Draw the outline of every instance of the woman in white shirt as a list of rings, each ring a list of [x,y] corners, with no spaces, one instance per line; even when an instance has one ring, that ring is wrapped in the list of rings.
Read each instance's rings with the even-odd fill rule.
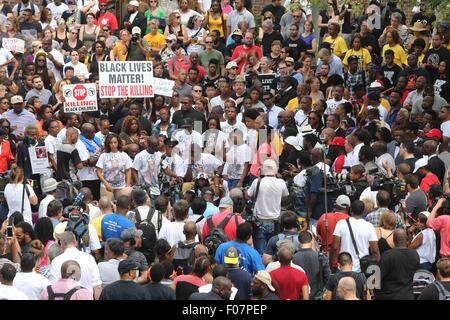
[[[420,258],[420,265],[419,269],[423,269],[431,271],[432,265],[435,261],[436,255],[436,237],[434,232],[431,228],[427,228],[427,220],[430,212],[426,211],[422,211],[418,216],[417,221],[415,227],[420,230],[413,238],[411,242],[408,247],[416,250]]]
[[[32,184],[24,183],[24,173],[23,169],[15,165],[11,167],[10,181],[5,188],[4,195],[8,205],[9,210],[8,214],[8,218],[15,212],[17,211],[22,213],[25,221],[32,224],[32,216],[31,205],[37,205],[38,199],[34,192]],[[21,211],[23,206],[23,212]]]
[[[189,44],[187,48],[187,52],[189,55],[194,52],[200,53],[204,50],[204,46],[203,41],[206,34],[206,30],[202,26],[203,21],[203,17],[198,15],[193,15],[189,20],[187,25],[187,29],[189,41]]]
[[[88,78],[89,72],[86,65],[84,63],[80,62],[79,61],[79,54],[76,50],[72,50],[70,54],[71,61],[65,64],[64,67],[64,71],[67,66],[72,66],[74,69],[74,75],[82,80]]]

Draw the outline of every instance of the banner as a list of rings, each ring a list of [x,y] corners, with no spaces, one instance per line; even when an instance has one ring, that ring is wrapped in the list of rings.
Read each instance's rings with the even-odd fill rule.
[[[31,147],[29,148],[30,160],[32,171],[33,174],[40,174],[47,173],[49,170],[49,166],[50,168],[47,152],[47,150],[45,146],[41,146],[43,147]]]
[[[66,113],[73,112],[78,113],[88,111],[98,111],[96,85],[92,83],[87,83],[85,84],[72,84],[63,86],[63,95],[65,100],[64,105],[64,112]]]
[[[258,78],[261,82],[264,90],[264,92],[269,91],[272,89],[276,90],[276,85],[275,80],[276,74],[260,74],[259,73]]]
[[[99,82],[100,98],[123,98],[128,97],[132,98],[153,97],[154,95],[153,67],[151,61],[126,61],[122,62],[108,61],[99,62]]]
[[[14,38],[3,38],[2,41],[2,46],[3,48],[12,52],[14,51],[18,53],[24,53],[25,51],[25,41],[20,39]]]
[[[173,88],[176,82],[172,80],[160,79],[159,78],[154,81],[154,85],[153,90],[154,88],[154,94],[170,97],[172,97],[173,93]]]

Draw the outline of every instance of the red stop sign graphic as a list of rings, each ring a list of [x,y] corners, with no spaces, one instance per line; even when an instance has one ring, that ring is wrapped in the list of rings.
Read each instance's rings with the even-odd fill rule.
[[[85,99],[87,95],[87,91],[85,87],[82,85],[76,85],[73,90],[73,97],[78,100],[83,100]]]

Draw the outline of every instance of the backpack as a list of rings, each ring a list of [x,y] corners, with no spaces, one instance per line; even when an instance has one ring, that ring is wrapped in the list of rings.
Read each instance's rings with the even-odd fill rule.
[[[288,186],[289,196],[289,200],[288,209],[292,211],[299,217],[303,217],[305,218],[307,214],[307,209],[306,196],[305,189],[299,186],[294,183],[292,183],[292,184]]]
[[[235,216],[235,222],[237,227],[238,221],[237,216],[233,213],[229,213],[217,227],[215,227],[212,221],[213,216],[209,216],[207,219],[207,223],[209,231],[203,242],[208,249],[211,256],[214,256],[216,251],[220,244],[227,242],[230,240],[224,231],[224,229],[233,216]]]
[[[90,220],[89,215],[84,214],[77,210],[72,210],[69,214],[65,231],[69,231],[75,234],[75,236],[78,242],[78,247],[81,251],[85,251],[85,247],[89,247],[90,238],[89,237],[89,224]]]
[[[440,281],[436,280],[434,283],[434,285],[437,289],[439,293],[439,300],[449,300],[450,302],[450,291],[446,290],[442,283]]]
[[[195,260],[194,252],[195,246],[200,243],[199,242],[195,242],[190,244],[185,244],[181,241],[180,240],[177,244],[174,256],[173,265],[176,270],[179,266],[183,269],[183,273],[185,274],[189,273],[192,267]]]
[[[135,249],[145,255],[147,261],[150,265],[155,260],[154,247],[157,239],[155,227],[151,221],[155,212],[155,207],[150,207],[145,220],[142,220],[140,214],[138,210],[134,210],[135,215],[136,219],[136,228],[143,231],[142,237],[142,241],[141,248]]]
[[[77,286],[65,293],[55,293],[53,290],[51,285],[49,285],[48,287],[47,285],[48,300],[56,300],[56,298],[62,298],[62,300],[70,300],[71,298],[78,290],[83,289],[81,286]]]

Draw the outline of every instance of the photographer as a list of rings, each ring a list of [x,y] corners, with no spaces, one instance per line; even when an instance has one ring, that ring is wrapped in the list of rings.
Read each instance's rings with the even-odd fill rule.
[[[147,42],[141,38],[141,29],[138,27],[134,27],[133,26],[131,40],[128,36],[124,42],[124,46],[121,53],[124,57],[126,54],[126,61],[146,61],[150,53],[149,47]]]
[[[441,198],[433,209],[427,221],[427,226],[440,234],[440,255],[442,258],[446,257],[450,257],[450,202],[445,198]]]
[[[353,185],[356,190],[354,194],[349,197],[352,202],[359,199],[364,190],[369,186],[367,180],[365,167],[361,164],[357,164],[357,165],[352,166],[350,170],[350,179],[353,184]]]

